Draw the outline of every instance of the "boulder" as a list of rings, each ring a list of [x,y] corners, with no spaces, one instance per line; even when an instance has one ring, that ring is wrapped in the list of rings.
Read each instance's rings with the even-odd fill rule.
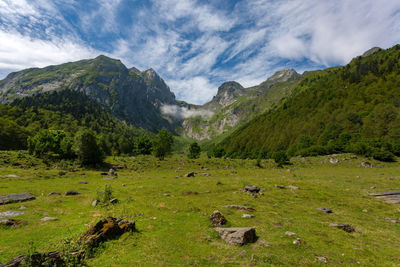
[[[185,173],[185,177],[195,177],[195,172],[190,172],[186,174]]]
[[[111,176],[118,176],[117,171],[116,173],[115,169],[111,168],[112,169],[109,169],[108,175]]]
[[[44,222],[49,221],[55,221],[60,220],[56,217],[44,217],[40,219],[40,220]]]
[[[120,236],[126,232],[132,232],[136,231],[135,225],[135,221],[128,221],[120,219],[117,219],[113,217],[108,217],[99,221],[81,236],[80,240],[85,243],[93,247],[97,247],[101,243],[110,239],[116,238]]]
[[[261,189],[256,186],[252,185],[246,185],[244,188],[245,191],[247,192],[254,193],[258,193],[260,190]]]
[[[275,187],[280,189],[284,189],[287,188],[283,185],[275,185]]]
[[[119,202],[120,201],[116,198],[114,198],[110,200],[109,203],[111,204],[115,204]]]
[[[92,205],[91,203],[92,207],[96,207],[99,203],[100,205],[100,201],[98,199],[94,199],[96,200],[93,200]]]
[[[29,193],[15,193],[17,194],[0,195],[0,205],[17,202],[21,202],[25,201],[34,200],[35,198],[36,197]]]
[[[290,236],[295,236],[296,234],[296,233],[288,231],[287,232],[286,230],[285,235]]]
[[[243,213],[242,218],[247,218],[248,219],[256,217],[252,214],[244,214]]]
[[[255,228],[245,227],[242,227],[238,228],[215,228],[216,231],[220,234],[221,238],[227,242],[228,244],[243,245],[249,243],[253,243],[257,241],[257,238]]]
[[[213,227],[218,227],[223,225],[227,223],[227,221],[223,215],[222,214],[222,213],[217,210],[216,210],[210,215],[209,219]]]
[[[82,194],[80,192],[76,191],[72,191],[74,190],[70,191],[67,191],[65,194],[65,196],[69,196]]]
[[[349,233],[355,232],[355,231],[354,227],[349,224],[345,223],[333,223],[328,226],[339,228],[337,229],[340,229]]]
[[[80,262],[84,260],[84,250],[79,251],[63,252],[34,253],[29,256],[29,266],[67,266],[65,259],[66,257],[70,258],[73,257],[76,264],[80,266]],[[21,255],[11,260],[5,264],[0,266],[9,267],[16,267],[25,266],[23,263],[26,257],[25,255]]]
[[[0,225],[6,226],[13,227],[17,226],[21,224],[21,221],[12,219],[7,219],[5,220],[0,220]]]

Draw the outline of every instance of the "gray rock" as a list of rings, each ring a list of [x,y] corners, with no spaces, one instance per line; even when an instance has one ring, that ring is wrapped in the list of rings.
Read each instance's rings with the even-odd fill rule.
[[[323,263],[327,263],[327,258],[322,256],[316,256],[317,260],[323,262]]]
[[[0,205],[17,202],[20,202],[34,200],[35,198],[36,197],[29,193],[15,193],[17,194],[0,195]]]
[[[67,174],[68,173],[64,171],[60,171],[58,174],[60,175],[58,176],[63,176]]]
[[[227,205],[228,208],[238,209],[239,210],[244,210],[253,211],[256,209],[247,206],[235,205]]]
[[[391,221],[393,223],[398,223],[398,220],[394,218],[386,217],[383,219]]]
[[[51,192],[46,196],[60,195],[62,194],[58,192]]]
[[[363,167],[367,168],[371,168],[372,167],[371,163],[367,162],[361,162],[360,166],[361,165]]]
[[[120,201],[116,198],[111,199],[110,202],[109,200],[110,204],[115,204],[119,202]]]
[[[7,211],[3,212],[0,212],[0,219],[3,219],[15,217],[25,214],[25,212],[21,211]]]
[[[111,168],[108,173],[109,176],[118,176],[117,171],[116,173],[115,169]]]
[[[300,245],[304,243],[304,240],[300,239],[302,238],[298,238],[292,242],[294,243],[292,244],[299,245]]]
[[[257,239],[256,232],[254,228],[246,227],[242,227],[238,228],[217,228],[215,229],[220,235],[223,240],[230,244],[241,245],[243,245],[249,243],[254,243]]]
[[[99,203],[100,205],[100,201],[98,199],[94,199],[96,200],[93,200],[92,205],[91,203],[92,207],[96,207]]]
[[[10,174],[8,175],[4,175],[4,177],[11,178],[19,178],[20,176],[14,174]]]
[[[288,188],[290,188],[292,190],[298,190],[299,188],[295,186],[291,185],[289,185]]]
[[[325,213],[330,214],[328,213],[333,213],[333,211],[331,209],[327,208],[317,208],[317,210],[319,210]]]
[[[338,159],[330,158],[330,160],[329,160],[331,164],[337,164],[339,160]]]
[[[44,222],[49,221],[55,221],[60,220],[56,217],[44,217],[40,219],[40,220]]]
[[[195,172],[190,172],[186,174],[185,173],[185,177],[194,177],[195,176]]]
[[[209,219],[213,227],[218,227],[223,225],[227,223],[227,221],[223,215],[222,214],[222,213],[217,210],[216,210],[210,215]]]
[[[286,230],[285,235],[290,236],[295,236],[296,234],[296,233],[288,231],[287,232]]]
[[[340,229],[349,233],[355,232],[355,231],[354,227],[349,224],[345,223],[333,223],[328,226],[339,228],[337,229]]]
[[[5,220],[0,220],[0,225],[12,227],[16,226],[20,224],[20,221],[19,221],[12,219],[7,219]],[[1,263],[0,265],[1,267]]]
[[[252,185],[246,185],[244,188],[245,191],[247,192],[254,193],[258,193],[260,190],[261,189],[256,186]]]
[[[72,191],[74,190],[70,191],[67,191],[65,194],[65,196],[69,196],[82,194],[80,192],[76,191]]]
[[[287,188],[283,185],[275,185],[275,187],[280,189],[284,189]]]
[[[244,214],[243,213],[242,218],[251,219],[249,218],[253,218],[256,217],[252,214]]]

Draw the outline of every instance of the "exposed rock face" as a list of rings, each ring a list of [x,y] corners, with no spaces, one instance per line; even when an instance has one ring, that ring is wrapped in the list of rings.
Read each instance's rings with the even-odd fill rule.
[[[190,172],[186,174],[185,173],[185,177],[194,177],[195,175],[195,173],[194,172]]]
[[[19,211],[7,211],[3,212],[0,212],[0,219],[10,218],[19,216],[25,214],[25,212]]]
[[[258,193],[260,190],[261,189],[256,186],[252,185],[246,185],[244,188],[245,191],[247,192],[254,193]]]
[[[370,49],[363,53],[362,57],[367,57],[373,54],[382,50],[384,49],[378,47],[374,47]]]
[[[248,243],[252,243],[256,242],[257,238],[255,229],[254,228],[246,227],[242,227],[240,228],[217,228],[215,229],[220,235],[223,240],[230,244],[241,245],[247,244]]]
[[[209,218],[211,223],[213,227],[218,227],[223,225],[227,223],[227,221],[223,215],[222,214],[222,213],[217,210],[211,214]]]
[[[47,253],[34,253],[29,257],[30,265],[28,266],[71,266],[66,264],[65,259],[66,254],[62,252],[51,252]],[[7,267],[15,267],[26,266],[23,263],[25,259],[25,254],[15,258],[5,264],[0,266]],[[67,253],[69,258],[74,257],[75,264],[80,262],[84,257],[84,251],[75,251]]]
[[[218,89],[217,95],[207,104],[205,105],[212,107],[224,107],[232,103],[237,100],[238,97],[243,95],[244,93],[245,95],[245,90],[243,86],[238,83],[234,81],[230,81],[222,84]]]
[[[35,198],[36,197],[29,193],[15,193],[17,194],[0,195],[0,205],[5,204],[17,202],[21,202],[25,201],[34,200]]]
[[[111,217],[106,218],[101,220],[97,223],[81,236],[81,241],[93,247],[98,246],[101,242],[118,237],[127,232],[132,232],[136,230],[134,221],[128,221]]]
[[[256,209],[247,206],[235,205],[229,205],[226,207],[240,210],[244,210],[253,211]]]

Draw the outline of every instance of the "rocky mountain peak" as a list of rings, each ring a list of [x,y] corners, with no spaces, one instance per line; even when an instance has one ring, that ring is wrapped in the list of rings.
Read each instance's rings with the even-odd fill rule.
[[[230,81],[223,83],[218,89],[217,95],[211,100],[210,104],[215,105],[222,106],[226,106],[234,102],[238,97],[244,95],[245,91],[244,87],[238,83],[234,81]]]
[[[381,47],[373,47],[362,54],[362,57],[366,57],[371,55],[384,49],[380,48]]]
[[[267,81],[275,83],[280,82],[285,82],[289,80],[297,77],[300,76],[294,69],[283,69],[283,70],[275,72],[271,77],[267,79]]]

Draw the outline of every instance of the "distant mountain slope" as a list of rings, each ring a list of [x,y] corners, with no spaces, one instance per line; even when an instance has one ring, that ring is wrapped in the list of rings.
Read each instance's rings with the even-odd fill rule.
[[[240,125],[249,121],[253,118],[277,104],[284,97],[290,94],[291,90],[296,83],[300,80],[302,76],[292,69],[287,69],[277,72],[260,85],[248,88],[244,88],[238,83],[233,81],[223,83],[218,89],[217,95],[209,102],[201,106],[193,107],[195,109],[212,111],[213,115],[208,117],[200,116],[188,118],[184,120],[182,124],[184,135],[198,140],[211,139],[222,134],[231,131]]]
[[[140,127],[153,131],[163,128],[174,130],[173,126],[161,115],[159,108],[165,104],[176,104],[175,97],[163,80],[155,71],[151,69],[141,72],[134,68],[128,69],[118,60],[112,59],[105,56],[100,56],[94,59],[84,60],[55,66],[51,66],[44,68],[33,68],[9,74],[4,80],[0,81],[0,103],[9,103],[16,99],[24,97],[37,95],[45,92],[62,90],[67,89],[85,93],[86,95],[107,107],[119,118]]]
[[[400,44],[390,49],[384,50],[375,48],[365,53],[363,57],[356,57],[348,65],[311,73],[295,86],[290,97],[284,99],[280,105],[257,117],[233,133],[221,142],[221,146],[225,149],[229,156],[244,157],[252,157],[269,152],[288,149],[293,154],[302,149],[312,146],[319,146],[323,149],[329,147],[341,151],[340,142],[349,143],[349,138],[353,143],[359,140],[369,140],[370,145],[382,149],[386,142],[396,142],[400,140]],[[359,144],[359,150],[363,146]]]

